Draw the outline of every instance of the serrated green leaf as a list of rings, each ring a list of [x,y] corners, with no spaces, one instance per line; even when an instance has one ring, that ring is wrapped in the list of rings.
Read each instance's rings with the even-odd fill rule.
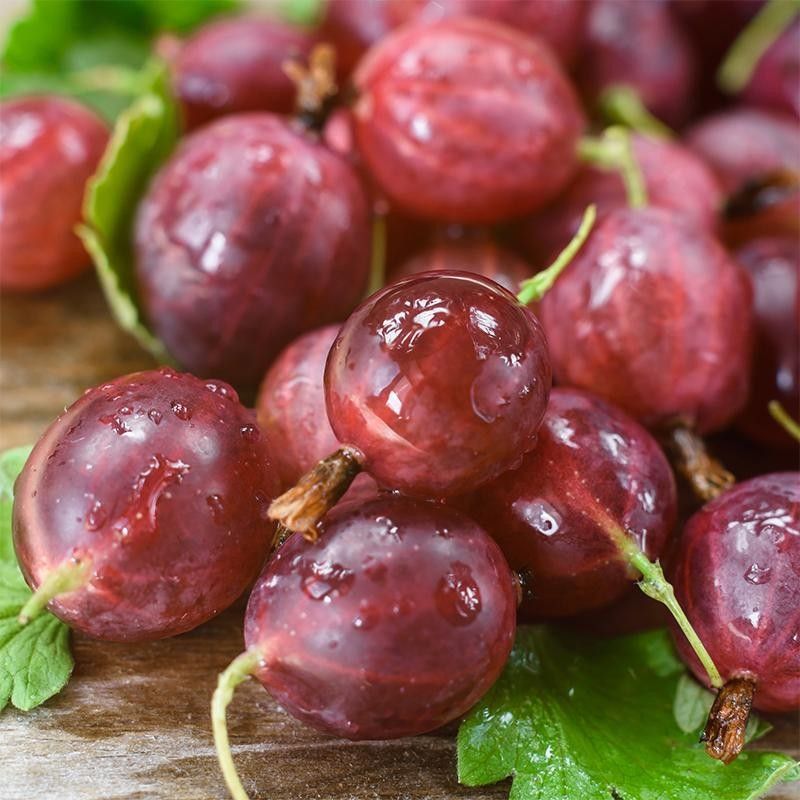
[[[597,640],[542,628],[520,628],[510,661],[500,679],[462,724],[458,737],[458,778],[467,785],[482,785],[513,776],[510,800],[710,800],[752,800],[794,772],[796,762],[784,754],[746,751],[728,766],[707,757],[695,734],[683,732],[675,722],[673,708],[678,682],[685,673],[665,632],[660,631],[612,640]]]
[[[678,681],[673,706],[673,714],[678,727],[685,733],[693,733],[699,731],[705,724],[715,696],[702,686],[688,674],[683,674]]]
[[[16,561],[13,549],[11,523],[12,516],[14,481],[24,465],[32,449],[29,445],[4,451],[0,456],[0,564],[9,563],[16,566]]]
[[[88,184],[84,207],[85,224],[77,230],[93,260],[105,295],[114,316],[120,326],[131,334],[161,363],[171,363],[171,358],[162,344],[148,329],[138,307],[134,269],[132,230],[136,208],[153,174],[172,151],[180,135],[179,111],[170,89],[166,66],[155,62],[149,69],[149,90],[140,97],[120,116],[98,170]]]

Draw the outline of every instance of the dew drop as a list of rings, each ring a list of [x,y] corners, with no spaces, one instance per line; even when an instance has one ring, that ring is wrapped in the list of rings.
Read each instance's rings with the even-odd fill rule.
[[[187,405],[178,401],[172,401],[170,405],[173,414],[179,419],[183,421],[188,421],[191,417],[191,412]]]
[[[300,569],[302,589],[307,596],[314,600],[325,600],[329,602],[336,597],[343,596],[349,592],[355,580],[354,573],[338,563],[310,561],[303,561]]]
[[[380,610],[368,601],[362,600],[359,605],[359,610],[357,616],[352,620],[353,627],[359,630],[369,630],[375,627],[380,621]]]
[[[254,425],[248,424],[240,427],[240,433],[245,440],[249,442],[256,442],[261,437],[258,428]]]
[[[220,523],[224,522],[224,514],[225,510],[222,496],[216,494],[212,494],[206,497],[206,502],[211,512],[212,517],[216,523]]]
[[[98,421],[102,424],[109,425],[116,434],[121,435],[130,432],[130,429],[117,414],[107,414],[100,417]]]
[[[238,401],[238,395],[232,387],[224,383],[210,381],[205,383],[205,388],[211,392],[231,401]]]
[[[86,529],[90,531],[97,531],[104,525],[107,519],[107,514],[100,501],[95,500],[86,513],[85,522]]]
[[[155,425],[159,425],[162,419],[162,413],[156,409],[149,409],[147,416]]]
[[[461,626],[469,624],[475,620],[481,610],[481,601],[479,588],[472,575],[470,568],[462,562],[455,562],[450,565],[451,571],[440,580],[436,590],[435,599],[438,611],[453,625]]]
[[[764,567],[754,562],[748,569],[744,575],[745,579],[750,583],[756,585],[760,585],[768,583],[771,578],[771,567],[766,566]]]

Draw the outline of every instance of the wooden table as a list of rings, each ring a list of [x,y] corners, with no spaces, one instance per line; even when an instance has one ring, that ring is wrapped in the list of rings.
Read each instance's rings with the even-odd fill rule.
[[[43,706],[25,715],[9,708],[0,717],[0,797],[4,800],[150,800],[206,800],[227,798],[216,763],[210,729],[209,704],[217,673],[241,650],[242,603],[200,629],[175,639],[136,645],[108,644],[74,636],[75,673],[66,690]],[[349,743],[315,733],[285,715],[259,686],[251,682],[241,686],[228,716],[237,766],[251,797],[275,800],[500,800],[508,795],[508,783],[478,789],[460,788],[455,779],[454,727],[426,736],[391,742]],[[0,304],[0,444],[3,448],[33,442],[60,410],[91,385],[152,364],[111,321],[91,275],[62,290],[34,297],[6,296]],[[782,718],[758,747],[800,754],[797,720]],[[800,784],[784,785],[768,796],[776,800],[799,800]]]

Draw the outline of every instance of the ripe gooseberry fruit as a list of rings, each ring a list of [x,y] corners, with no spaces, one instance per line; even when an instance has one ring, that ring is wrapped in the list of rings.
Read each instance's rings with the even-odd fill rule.
[[[698,436],[724,428],[742,408],[747,398],[752,332],[752,292],[747,274],[709,233],[691,224],[673,212],[649,206],[612,210],[598,225],[585,245],[539,305],[558,382],[586,389],[619,406],[647,426],[665,433],[678,457],[678,466],[700,496],[707,500],[731,483],[734,478],[709,456]]]
[[[698,511],[687,523],[679,544],[673,579],[676,594],[726,681],[713,704],[703,737],[708,754],[729,764],[744,746],[745,729],[751,706],[766,712],[785,712],[800,709],[800,519],[800,473],[790,472],[761,476],[734,486]],[[680,655],[701,682],[707,683],[702,670],[680,636],[675,639]]]
[[[157,639],[188,631],[227,608],[253,580],[268,553],[274,530],[265,513],[278,487],[267,444],[231,386],[166,369],[131,374],[89,390],[50,426],[35,447],[17,481],[13,517],[14,545],[22,572],[35,593],[21,615],[25,621],[45,607],[73,627],[96,638],[117,641]]]
[[[610,129],[603,138],[584,138],[581,143],[582,158],[586,163],[568,189],[549,207],[518,224],[515,237],[523,252],[534,262],[546,260],[565,245],[577,230],[584,210],[589,203],[595,203],[600,217],[609,211],[628,205],[625,181],[619,171],[620,157],[614,150],[628,145],[618,136],[617,129]],[[650,206],[670,209],[708,230],[715,230],[723,196],[718,180],[703,160],[679,143],[662,138],[633,133],[630,137],[632,154],[641,173]]]
[[[508,658],[515,632],[516,590],[512,574],[497,544],[476,524],[453,508],[387,495],[360,506],[348,503],[335,508],[321,523],[319,539],[313,544],[296,534],[277,550],[255,585],[245,614],[245,651],[221,674],[212,702],[212,721],[219,760],[230,792],[235,799],[247,798],[232,761],[224,716],[236,685],[253,674],[288,713],[316,729],[352,740],[387,739],[427,733],[461,716],[492,686]]]
[[[396,31],[373,47],[353,75],[359,98],[354,107],[354,132],[358,150],[373,179],[391,202],[410,214],[443,221],[489,223],[535,210],[553,198],[567,183],[577,167],[575,147],[585,121],[574,91],[546,46],[507,27],[474,18],[451,18],[429,25],[410,25]]]
[[[218,375],[241,386],[255,387],[281,349],[303,331],[345,318],[363,295],[369,271],[370,239],[368,200],[352,166],[320,143],[316,134],[291,121],[266,113],[225,116],[187,137],[157,175],[139,209],[136,222],[136,268],[141,305],[152,328],[179,363],[199,375]]]
[[[770,446],[787,447],[792,444],[784,432],[770,417],[767,408],[770,401],[776,401],[793,410],[800,406],[800,244],[795,237],[755,239],[736,252],[736,258],[750,274],[754,288],[754,307],[756,338],[750,385],[750,396],[746,407],[737,419],[737,427],[753,440]]]
[[[215,20],[194,32],[180,47],[172,65],[173,81],[187,127],[192,129],[217,117],[233,113],[262,110],[288,114],[294,110],[297,88],[282,67],[287,60],[307,61],[313,45],[313,38],[303,30],[271,19],[252,16],[244,16],[227,19]]]
[[[695,72],[693,53],[686,37],[671,16],[667,4],[624,0],[595,0],[590,5],[578,73],[578,84],[590,104],[594,105],[605,91],[624,84],[634,90],[645,107],[658,118],[675,127],[684,122],[689,113]]]
[[[46,289],[75,277],[89,267],[91,261],[74,231],[81,218],[81,206],[86,182],[96,169],[108,141],[108,128],[95,114],[77,103],[55,96],[39,96],[3,101],[0,105],[0,237],[2,241],[2,257],[0,261],[0,288],[4,290],[27,291]]]
[[[554,388],[535,448],[526,455],[521,465],[480,488],[467,503],[472,516],[496,539],[511,565],[520,574],[523,592],[519,613],[530,621],[569,616],[607,605],[621,596],[635,579],[646,594],[665,604],[699,651],[715,681],[721,686],[718,674],[683,613],[658,564],[651,562],[663,552],[676,518],[676,489],[671,468],[657,442],[644,428],[622,412],[590,394],[572,389]]]

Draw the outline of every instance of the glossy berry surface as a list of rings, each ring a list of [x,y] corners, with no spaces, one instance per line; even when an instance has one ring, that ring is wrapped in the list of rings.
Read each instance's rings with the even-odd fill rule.
[[[688,522],[682,536],[672,582],[681,605],[726,681],[739,676],[756,682],[754,706],[763,711],[788,711],[800,708],[800,472],[787,472],[761,476],[737,485],[701,509]],[[674,637],[680,654],[701,682],[705,675],[680,635]]]
[[[391,279],[396,280],[429,271],[462,271],[476,274],[488,278],[514,294],[519,291],[520,283],[534,275],[537,270],[510,251],[499,246],[490,241],[472,241],[468,239],[464,241],[441,242],[419,253],[407,261],[391,274]]]
[[[771,45],[759,60],[751,78],[741,95],[747,103],[768,108],[800,117],[800,92],[797,88],[800,84],[800,22],[796,21]]]
[[[245,642],[263,656],[256,676],[285,710],[308,725],[347,739],[385,739],[426,733],[463,715],[493,684],[508,657],[514,637],[516,596],[512,575],[499,548],[479,526],[453,509],[397,497],[384,497],[359,506],[348,504],[337,507],[322,521],[319,540],[311,544],[296,533],[277,552],[258,581],[251,596],[245,618]]]
[[[539,321],[510,294],[492,281],[466,273],[426,273],[394,283],[368,298],[345,323],[331,350],[325,373],[326,399],[330,422],[338,439],[363,453],[365,469],[382,485],[411,494],[435,497],[464,493],[517,464],[533,445],[547,402],[551,378],[546,342]]]
[[[747,406],[737,421],[737,426],[751,438],[764,444],[787,448],[796,447],[796,442],[771,418],[767,408],[769,401],[777,400],[793,415],[800,406],[800,244],[795,237],[755,239],[736,252],[737,259],[749,272],[753,282],[756,338],[750,396]]]
[[[670,466],[654,438],[629,416],[586,392],[554,387],[535,449],[528,453],[519,468],[502,475],[477,491],[470,504],[470,511],[500,545],[512,568],[521,572],[524,591],[520,614],[529,619],[567,616],[604,606],[624,594],[636,576],[612,539],[610,528],[624,531],[651,560],[659,556],[674,524],[676,512],[676,488]]]
[[[2,244],[0,263],[0,289],[16,291],[42,290],[61,283],[89,268],[91,262],[74,230],[81,219],[81,209],[86,182],[94,172],[104,151],[108,138],[107,126],[88,109],[74,102],[53,96],[40,96],[0,102],[0,240]]]
[[[579,85],[591,104],[605,89],[619,85],[632,86],[648,110],[672,127],[684,122],[688,114],[695,68],[691,47],[683,32],[671,17],[666,3],[631,0],[595,0],[591,3],[586,26],[586,36],[578,72]]]
[[[314,40],[302,30],[267,18],[239,17],[211,22],[197,31],[181,46],[173,65],[173,81],[187,127],[192,129],[216,117],[238,112],[261,111],[288,113],[294,110],[297,88],[281,67],[286,60],[307,61]]]
[[[711,231],[715,229],[723,198],[718,180],[703,160],[682,145],[665,139],[633,134],[631,138],[633,155],[642,175],[649,205],[673,210],[699,226]],[[629,206],[623,179],[619,172],[602,170],[588,165],[583,167],[566,191],[553,203],[541,212],[518,224],[517,239],[523,251],[533,260],[545,264],[568,243],[577,231],[587,206],[595,204],[600,219],[611,210]]]
[[[752,292],[748,276],[713,237],[667,210],[653,208],[614,210],[594,229],[591,238],[545,296],[540,307],[557,382],[590,390],[630,413],[648,427],[661,427],[679,422],[703,434],[726,426],[746,402],[751,348]]]
[[[576,169],[575,145],[583,127],[583,116],[572,88],[549,50],[537,41],[509,28],[474,18],[453,18],[429,25],[405,26],[378,43],[361,62],[353,78],[359,95],[354,111],[356,144],[370,174],[389,200],[410,214],[454,222],[490,222],[538,209],[562,189]]]
[[[226,116],[187,137],[156,177],[140,207],[136,224],[136,263],[141,302],[151,327],[182,366],[200,375],[218,375],[237,384],[255,387],[281,349],[298,335],[314,327],[343,319],[363,296],[369,267],[370,241],[367,199],[355,173],[346,162],[289,122],[269,113]]]
[[[126,376],[88,391],[48,428],[35,447],[17,482],[14,509],[14,547],[27,582],[35,588],[56,568],[73,559],[89,567],[83,586],[53,600],[48,608],[71,626],[99,639],[127,641],[161,638],[190,630],[225,609],[240,595],[257,574],[269,548],[274,530],[265,513],[278,485],[266,441],[230,386],[165,369]]]

